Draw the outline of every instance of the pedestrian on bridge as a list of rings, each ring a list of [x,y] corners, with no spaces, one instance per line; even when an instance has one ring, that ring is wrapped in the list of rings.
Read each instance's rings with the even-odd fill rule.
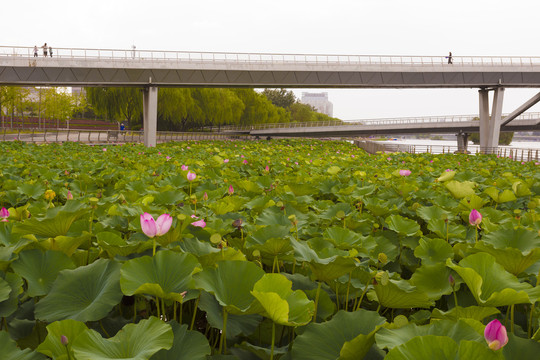
[[[33,50],[34,52],[34,57],[38,57],[38,49],[36,45],[35,45]]]
[[[46,57],[47,57],[47,49],[48,51],[47,43],[44,43],[43,47],[42,45],[43,51],[43,56]]]
[[[53,55],[53,50],[51,46],[49,46],[48,50],[49,48],[49,55],[52,59]]]
[[[453,53],[449,52],[449,56],[447,56],[448,60],[448,64],[453,64],[452,54]]]

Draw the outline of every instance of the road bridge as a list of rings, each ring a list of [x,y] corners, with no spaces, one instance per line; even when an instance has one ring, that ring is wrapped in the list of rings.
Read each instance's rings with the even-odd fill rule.
[[[54,57],[34,56],[32,47],[0,47],[0,85],[35,86],[130,86],[143,87],[145,142],[146,146],[155,146],[157,122],[157,95],[159,87],[243,87],[330,88],[479,88],[479,111],[481,147],[485,149],[496,148],[502,123],[501,112],[505,88],[540,87],[540,57],[482,57],[468,56],[454,57],[451,64],[445,56],[333,55],[313,54],[290,54],[152,51],[102,49],[55,49]],[[540,92],[513,112],[505,121],[511,121],[540,100]],[[493,104],[489,103],[489,91],[494,91]]]

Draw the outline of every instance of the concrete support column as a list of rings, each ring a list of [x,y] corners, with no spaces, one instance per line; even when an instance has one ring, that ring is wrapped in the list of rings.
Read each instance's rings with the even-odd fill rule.
[[[154,86],[149,86],[144,89],[143,94],[143,120],[144,132],[143,136],[145,147],[156,147],[157,129],[157,111],[158,91],[158,87]]]
[[[491,117],[489,113],[489,101],[488,90],[482,88],[479,92],[480,124],[480,151],[483,153],[492,153],[496,152],[498,146],[501,122],[502,108],[504,93],[504,88],[495,88],[494,92]]]

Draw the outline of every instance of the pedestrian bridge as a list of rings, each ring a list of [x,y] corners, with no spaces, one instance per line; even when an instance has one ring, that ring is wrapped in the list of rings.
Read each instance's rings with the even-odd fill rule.
[[[505,88],[540,88],[540,57],[495,57],[455,56],[451,65],[445,56],[332,55],[316,54],[279,54],[257,53],[199,52],[61,48],[53,49],[54,57],[45,57],[31,47],[12,47],[0,46],[0,85],[35,86],[128,86],[143,87],[144,125],[144,137],[146,146],[156,146],[158,87],[237,87],[336,88],[479,88],[479,126],[481,146],[484,150],[496,148],[501,128],[535,104],[540,100],[540,92],[502,120],[501,113]],[[489,91],[494,91],[491,114],[490,115]]]

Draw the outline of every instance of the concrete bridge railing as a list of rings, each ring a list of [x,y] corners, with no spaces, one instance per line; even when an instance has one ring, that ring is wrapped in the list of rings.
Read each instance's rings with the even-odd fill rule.
[[[330,64],[334,65],[365,64],[412,65],[419,65],[423,66],[448,64],[448,56],[418,55],[364,55],[292,54],[258,53],[206,52],[174,51],[152,50],[122,49],[61,48],[60,48],[53,48],[53,57],[64,59],[128,60],[140,60],[162,62],[203,62],[226,63],[251,63],[258,64],[267,63],[278,64],[283,63],[292,64]],[[540,65],[540,57],[498,56],[452,56],[452,66],[535,66]],[[34,58],[34,47],[0,46],[0,57],[17,57]],[[38,57],[43,57],[43,49],[38,45]]]

